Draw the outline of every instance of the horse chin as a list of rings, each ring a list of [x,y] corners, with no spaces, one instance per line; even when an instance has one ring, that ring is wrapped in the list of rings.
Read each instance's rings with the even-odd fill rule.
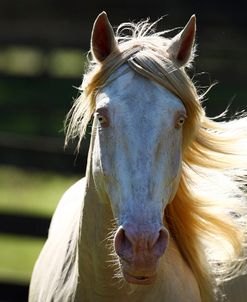
[[[133,264],[126,263],[124,260],[120,259],[122,274],[126,282],[130,284],[139,285],[151,285],[155,283],[157,274],[156,267],[157,266],[153,266],[148,269],[146,266],[143,270],[140,266],[137,270]]]

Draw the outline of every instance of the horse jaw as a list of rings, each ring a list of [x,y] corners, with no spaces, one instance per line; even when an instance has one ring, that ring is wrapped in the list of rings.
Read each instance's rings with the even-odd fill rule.
[[[99,194],[102,198],[102,202],[109,200],[115,218],[119,226],[124,229],[124,236],[120,243],[120,248],[117,252],[121,260],[122,270],[127,281],[136,284],[149,284],[154,282],[159,260],[168,245],[168,233],[163,224],[163,214],[166,206],[174,196],[180,175],[181,161],[181,150],[182,130],[176,127],[176,120],[179,114],[185,115],[185,109],[180,100],[164,88],[129,70],[123,73],[124,65],[113,75],[114,79],[111,84],[100,91],[97,98],[96,118],[95,122],[96,132],[92,163],[94,180]]]

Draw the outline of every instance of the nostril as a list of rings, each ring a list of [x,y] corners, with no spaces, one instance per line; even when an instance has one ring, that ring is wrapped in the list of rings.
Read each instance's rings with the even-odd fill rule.
[[[114,242],[114,246],[116,254],[120,257],[124,259],[127,259],[131,257],[132,253],[132,245],[130,241],[126,235],[125,230],[124,231],[123,227],[121,227],[120,226],[115,235]]]
[[[156,236],[153,236],[153,233],[141,233],[138,235],[133,236],[133,231],[132,233],[127,231],[121,226],[120,226],[115,235],[114,242],[114,246],[116,254],[122,259],[128,262],[132,261],[133,257],[135,253],[139,254],[140,253],[145,252],[146,254],[153,253],[153,255],[159,258],[163,255],[168,245],[168,240],[169,236],[168,231],[164,228],[160,229],[156,234]]]
[[[153,246],[154,251],[157,257],[161,257],[164,253],[168,245],[169,240],[169,236],[168,231],[164,228],[159,231],[159,235],[156,241]]]

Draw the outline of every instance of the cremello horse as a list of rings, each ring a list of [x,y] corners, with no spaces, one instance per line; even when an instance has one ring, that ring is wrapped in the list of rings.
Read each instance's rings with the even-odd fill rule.
[[[244,273],[246,252],[246,202],[243,190],[247,159],[246,152],[247,117],[239,115],[227,122],[207,118],[201,104],[201,97],[186,72],[194,57],[195,16],[192,16],[185,28],[173,38],[164,38],[167,32],[154,32],[154,25],[147,22],[123,24],[114,32],[104,12],[96,19],[92,33],[91,48],[92,58],[82,84],[81,95],[75,103],[69,115],[67,138],[79,136],[80,143],[90,120],[94,115],[86,176],[67,191],[60,202],[52,220],[48,239],[35,266],[31,282],[29,302],[73,301],[88,302],[130,301],[149,302],[205,302],[221,299],[228,280],[236,278]],[[232,301],[247,301],[239,296]]]

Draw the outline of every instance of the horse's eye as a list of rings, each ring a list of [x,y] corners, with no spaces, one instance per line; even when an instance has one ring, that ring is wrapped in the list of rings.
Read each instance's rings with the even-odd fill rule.
[[[96,116],[98,117],[98,121],[102,124],[104,124],[106,122],[106,118],[104,116],[100,115]]]
[[[180,128],[184,125],[186,119],[186,115],[182,114],[180,114],[177,118],[175,124],[175,128],[179,129]]]
[[[96,116],[101,126],[104,127],[104,128],[109,126],[109,122],[107,116],[98,112],[97,111]]]

